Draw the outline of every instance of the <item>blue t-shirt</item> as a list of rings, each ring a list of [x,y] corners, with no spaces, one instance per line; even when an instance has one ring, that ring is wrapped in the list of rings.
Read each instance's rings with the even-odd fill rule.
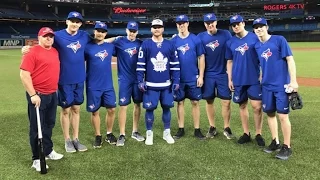
[[[233,60],[232,73],[232,81],[235,86],[250,85],[255,85],[260,83],[259,80],[260,70],[259,59],[257,54],[255,50],[255,44],[259,41],[257,36],[253,32],[249,32],[246,36],[241,38],[234,36],[229,40],[227,41],[226,56],[226,60]]]
[[[187,37],[183,38],[179,37],[179,35],[176,36],[171,40],[175,46],[176,49],[178,53],[178,57],[180,64],[180,82],[196,82],[199,75],[198,61],[198,57],[204,54],[204,50],[200,40],[198,39],[196,35],[190,33]]]
[[[205,76],[207,77],[211,77],[213,76],[222,74],[226,74],[226,64],[227,62],[225,57],[226,47],[226,42],[232,37],[230,32],[226,30],[222,30],[218,29],[216,34],[211,35],[206,31],[198,34],[198,36],[202,43],[205,50]]]
[[[262,83],[263,87],[271,91],[280,92],[284,91],[284,85],[290,83],[290,79],[286,57],[288,56],[292,56],[292,52],[286,40],[283,36],[272,35],[270,39],[263,43],[261,42],[256,43],[255,48],[259,57],[262,71]]]
[[[114,43],[116,51],[117,60],[118,74],[118,78],[119,80],[123,80],[131,82],[136,82],[136,70],[138,58],[138,52],[142,42],[141,40],[137,39],[135,41],[131,41],[126,38],[128,37],[122,37],[115,41]]]
[[[115,49],[113,44],[109,43],[104,43],[99,45],[94,42],[89,42],[91,43],[88,43],[85,49],[85,58],[87,63],[86,78],[86,87],[91,89],[94,90],[106,90],[113,89],[112,68],[111,63],[113,54],[115,54]]]
[[[76,35],[72,36],[65,29],[55,32],[54,47],[58,50],[59,54],[60,64],[60,71],[59,84],[63,85],[68,84],[75,84],[79,83],[84,82],[85,78],[85,73],[84,52],[86,45],[91,39],[88,33],[84,31],[79,30]]]

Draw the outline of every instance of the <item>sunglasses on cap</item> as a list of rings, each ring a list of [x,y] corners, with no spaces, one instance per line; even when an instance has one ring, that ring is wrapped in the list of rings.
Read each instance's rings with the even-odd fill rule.
[[[239,26],[241,22],[236,22],[238,23],[232,23],[231,26],[234,27]]]
[[[159,29],[163,28],[163,26],[157,25],[151,27],[154,29]]]
[[[134,33],[138,32],[136,31],[138,30],[130,29],[129,28],[129,32]]]
[[[106,33],[107,31],[103,29],[97,28],[99,29],[96,29],[97,32],[102,33]]]

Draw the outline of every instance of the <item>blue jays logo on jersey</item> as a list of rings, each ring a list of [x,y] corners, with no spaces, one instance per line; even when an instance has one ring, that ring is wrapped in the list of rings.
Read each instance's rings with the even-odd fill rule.
[[[261,57],[262,57],[267,61],[270,56],[272,56],[272,53],[269,48],[268,49],[264,51],[261,55]]]
[[[214,41],[207,44],[206,43],[206,47],[212,48],[210,49],[213,51],[220,45],[218,41],[219,40],[216,40]]]
[[[131,57],[136,54],[137,54],[138,50],[137,52],[136,47],[132,47],[134,48],[129,48],[125,49],[125,53],[126,51],[129,55]]]
[[[249,46],[247,44],[246,42],[245,44],[241,45],[234,50],[239,51],[243,56],[245,53],[249,48]]]
[[[189,44],[184,44],[186,45],[183,45],[177,48],[177,50],[181,51],[183,55],[191,48],[187,45]]]
[[[71,43],[70,44],[66,46],[71,49],[72,49],[75,54],[79,48],[80,50],[81,46],[81,45],[79,41]]]
[[[102,50],[104,51],[101,51],[96,54],[95,55],[95,56],[100,58],[102,62],[105,58],[106,56],[107,58],[108,54],[106,51],[107,50]]]

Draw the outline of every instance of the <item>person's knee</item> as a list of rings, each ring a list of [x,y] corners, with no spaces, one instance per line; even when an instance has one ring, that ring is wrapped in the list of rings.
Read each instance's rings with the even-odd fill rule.
[[[247,108],[247,106],[248,102],[246,101],[239,104],[240,111],[241,110],[246,110]]]
[[[279,119],[281,122],[281,123],[284,122],[289,121],[289,117],[288,114],[282,114],[278,113]]]
[[[209,105],[213,105],[214,101],[215,100],[206,100],[206,103]]]
[[[99,117],[99,111],[94,111],[96,112],[92,112],[92,116],[95,117]]]
[[[199,101],[193,100],[191,102],[192,107],[198,107],[199,105]]]
[[[109,108],[107,109],[108,115],[114,115],[115,113],[115,108]]]
[[[80,106],[78,105],[73,105],[71,108],[72,115],[73,114],[79,114],[80,112]]]
[[[221,103],[223,107],[230,108],[231,102],[230,100],[222,100]]]
[[[184,101],[181,101],[177,102],[177,105],[180,106],[184,106]]]
[[[69,116],[70,110],[72,108],[68,107],[70,108],[61,108],[61,112],[62,116]]]

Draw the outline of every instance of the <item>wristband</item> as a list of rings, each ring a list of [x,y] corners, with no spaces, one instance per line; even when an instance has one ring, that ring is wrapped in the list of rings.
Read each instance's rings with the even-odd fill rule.
[[[32,97],[38,95],[35,93],[36,94],[29,96]]]

